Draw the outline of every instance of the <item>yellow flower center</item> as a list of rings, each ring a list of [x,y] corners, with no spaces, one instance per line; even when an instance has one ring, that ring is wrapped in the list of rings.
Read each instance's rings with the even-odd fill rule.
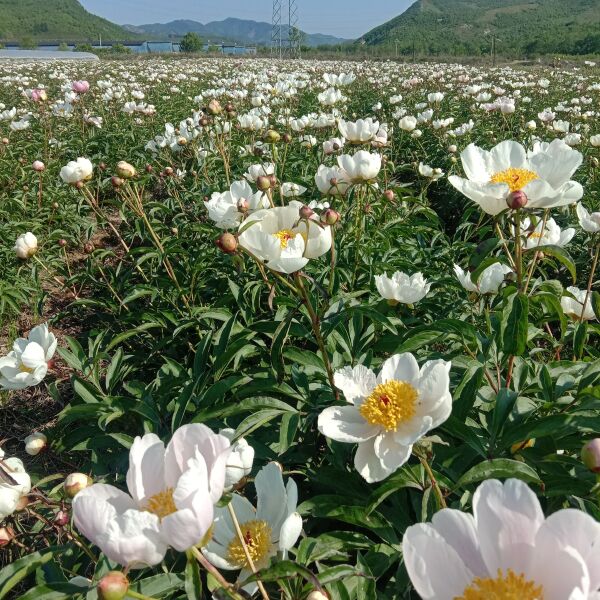
[[[287,229],[283,229],[274,234],[273,235],[279,239],[280,245],[282,249],[287,248],[288,242],[292,239],[294,239],[296,234],[291,230]]]
[[[152,496],[148,501],[146,506],[146,510],[158,516],[161,520],[171,514],[177,511],[177,508],[173,499],[173,488],[168,488]]]
[[[461,597],[457,597],[453,600],[543,600],[544,596],[543,587],[535,585],[535,582],[526,580],[523,574],[517,575],[509,569],[503,577],[502,570],[498,569],[498,578],[475,578],[470,586],[465,589]]]
[[[259,564],[268,556],[271,546],[271,528],[267,522],[262,520],[253,520],[240,525],[245,544],[249,555],[255,565]],[[240,568],[250,567],[244,548],[240,540],[236,537],[230,543],[228,547],[228,561]]]
[[[396,431],[399,424],[413,418],[416,412],[417,390],[410,384],[403,381],[392,380],[378,385],[360,407],[359,411],[365,420],[374,425],[380,425],[387,431]]]
[[[34,371],[34,369],[32,368],[26,367],[22,362],[19,366],[19,371],[25,373],[33,373]]]
[[[491,183],[504,183],[508,185],[511,192],[519,191],[523,189],[525,186],[533,181],[538,179],[538,175],[530,170],[511,167],[504,171],[494,174],[491,178]]]
[[[529,237],[532,239],[541,239],[543,236],[543,234],[538,232],[534,232],[529,235]]]

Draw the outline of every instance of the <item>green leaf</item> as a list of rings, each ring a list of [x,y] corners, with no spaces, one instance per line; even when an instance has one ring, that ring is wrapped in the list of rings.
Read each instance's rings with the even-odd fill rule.
[[[71,599],[78,594],[84,594],[87,590],[82,587],[68,583],[62,582],[53,582],[40,585],[30,589],[19,597],[19,600],[66,600]]]
[[[575,325],[573,340],[573,351],[575,359],[580,359],[583,355],[585,344],[587,337],[587,322],[580,322]]]
[[[596,291],[593,291],[591,295],[591,305],[593,309],[595,316],[598,321],[600,321],[600,293]]]
[[[185,590],[188,600],[202,600],[203,597],[202,592],[202,582],[200,573],[199,564],[191,552],[189,552],[185,572]]]
[[[575,285],[577,279],[575,263],[569,253],[563,248],[553,245],[546,245],[544,246],[540,246],[527,250],[527,252],[531,252],[535,251],[544,253],[544,255],[551,256],[560,262],[564,266],[567,268]]]
[[[0,600],[7,597],[8,593],[21,581],[36,570],[52,559],[55,553],[65,550],[65,547],[56,547],[48,551],[43,552],[35,552],[19,559],[9,564],[0,571]]]
[[[542,482],[535,470],[527,464],[516,460],[502,458],[483,461],[466,472],[457,482],[455,487],[458,488],[488,479],[501,478],[517,478],[527,482],[541,484]]]
[[[508,298],[502,314],[500,328],[500,344],[503,351],[506,355],[510,355],[521,356],[525,351],[527,346],[529,302],[527,295],[520,293],[515,293]]]

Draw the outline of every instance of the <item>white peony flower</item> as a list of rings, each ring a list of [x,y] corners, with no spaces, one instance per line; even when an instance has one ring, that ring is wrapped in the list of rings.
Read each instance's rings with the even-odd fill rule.
[[[448,180],[457,189],[480,206],[484,212],[493,215],[498,214],[507,208],[506,200],[512,192],[522,191],[527,195],[529,208],[549,208],[571,204],[579,200],[583,194],[583,189],[580,184],[570,179],[582,162],[582,154],[571,148],[561,140],[556,139],[551,144],[537,144],[528,154],[521,145],[513,141],[502,142],[489,152],[471,144],[460,154],[467,179],[451,175]]]
[[[259,164],[251,165],[248,169],[244,176],[247,180],[254,183],[259,177],[264,176],[274,175],[275,171],[275,165],[272,163],[265,163]]]
[[[290,182],[286,182],[281,185],[281,192],[283,196],[287,198],[291,198],[303,195],[308,189],[298,184]]]
[[[348,404],[326,408],[318,417],[318,428],[322,434],[339,442],[359,443],[354,462],[356,469],[367,482],[371,483],[383,480],[410,459],[413,445],[430,430],[440,425],[449,417],[452,406],[452,398],[449,391],[449,371],[452,363],[441,360],[427,361],[420,370],[416,360],[411,353],[394,355],[384,362],[379,375],[362,365],[337,371],[334,377],[335,385],[343,392]]]
[[[18,390],[37,385],[45,378],[48,370],[48,363],[54,355],[57,345],[55,335],[49,332],[47,324],[34,327],[30,332],[28,338],[18,338],[13,345],[13,349],[7,356],[0,358],[0,389]]]
[[[561,306],[564,313],[568,316],[577,321],[581,319],[586,320],[592,320],[596,318],[591,302],[591,294],[588,295],[587,290],[583,290],[576,287],[568,287],[566,291],[574,297],[564,295],[561,299]],[[584,301],[585,303],[585,310],[584,307]]]
[[[416,117],[410,116],[404,116],[399,122],[399,126],[402,130],[406,131],[411,132],[415,130],[418,122]]]
[[[315,182],[320,192],[326,196],[342,196],[348,191],[350,177],[344,170],[338,167],[329,167],[325,165],[320,165],[315,176]]]
[[[377,289],[380,294],[384,299],[398,303],[413,304],[424,298],[430,290],[431,284],[427,283],[423,276],[420,272],[410,276],[402,272],[395,272],[390,279],[387,274],[374,276]]]
[[[24,260],[32,257],[38,251],[38,241],[35,235],[30,232],[20,235],[17,239],[13,249],[16,253],[17,257]]]
[[[525,237],[525,241],[524,245],[526,249],[531,249],[539,246],[552,245],[563,247],[569,243],[575,234],[575,228],[568,228],[562,231],[553,218],[548,218],[544,227],[542,230],[543,220],[539,220],[533,231],[529,231],[531,224],[530,219],[526,218],[522,221],[521,228],[521,234]]]
[[[438,168],[434,168],[421,162],[420,161],[418,168],[419,174],[424,177],[430,179],[433,181],[437,181],[443,177],[444,173],[442,169]]]
[[[344,147],[345,143],[344,138],[331,138],[330,140],[326,140],[323,144],[323,150],[324,154],[329,155],[339,151]]]
[[[70,184],[75,184],[81,181],[85,181],[91,179],[93,172],[93,166],[90,160],[86,158],[80,157],[75,161],[71,161],[65,166],[61,168],[60,175],[64,182]]]
[[[0,521],[14,513],[17,508],[22,497],[27,495],[31,489],[31,480],[25,469],[21,460],[15,457],[11,457],[3,460],[0,466],[12,480],[16,481],[16,486],[0,478]]]
[[[208,215],[218,228],[225,229],[237,227],[245,215],[261,209],[268,208],[270,205],[268,198],[262,191],[254,192],[247,181],[242,180],[231,184],[229,191],[221,193],[217,192],[213,193],[210,200],[206,201],[205,205],[208,211]]]
[[[189,424],[178,429],[165,449],[163,442],[153,433],[136,438],[130,450],[129,467],[126,478],[129,495],[117,488],[106,484],[95,484],[80,491],[73,500],[73,517],[76,526],[84,535],[100,548],[109,559],[130,568],[141,568],[158,564],[164,558],[168,545],[182,552],[202,542],[212,526],[215,504],[219,501],[224,491],[226,467],[230,452],[230,443],[226,437],[216,434],[203,424]]]
[[[380,126],[379,122],[369,118],[365,119],[360,119],[355,122],[340,120],[338,124],[338,127],[341,134],[348,142],[355,144],[360,144],[369,142],[373,140],[379,130]]]
[[[475,284],[472,280],[470,273],[464,271],[460,266],[455,264],[454,269],[456,276],[464,289],[470,292],[475,292],[481,294],[493,294],[497,293],[500,286],[503,282],[507,274],[512,272],[511,268],[500,263],[494,263],[482,271],[478,280]]]
[[[546,519],[535,494],[521,480],[509,479],[503,484],[496,479],[482,482],[473,496],[473,516],[454,509],[443,509],[434,515],[431,523],[420,523],[409,527],[404,534],[402,545],[404,559],[409,576],[419,596],[424,600],[516,599],[523,600],[591,600],[597,598],[597,591],[600,587],[600,524],[584,512],[573,509],[559,510]]]
[[[590,213],[580,202],[576,208],[579,221],[580,225],[585,232],[591,233],[595,233],[600,232],[600,212],[596,212]]]
[[[280,465],[271,462],[259,471],[254,482],[257,494],[257,505],[255,509],[245,497],[233,493],[231,502],[249,553],[256,568],[262,569],[268,566],[272,557],[279,553],[285,559],[289,550],[294,546],[302,530],[302,519],[296,510],[298,494],[295,482],[290,477],[285,486]],[[242,545],[237,535],[228,507],[218,507],[215,511],[215,518],[212,538],[201,551],[213,565],[220,569],[231,570],[241,570],[239,580],[242,581],[252,574]]]
[[[271,208],[255,212],[242,224],[239,239],[239,244],[257,258],[265,262],[267,267],[279,272],[292,273],[302,269],[311,258],[316,258],[324,254],[331,248],[332,240],[330,228],[319,224],[317,215],[307,220],[300,220],[299,211],[303,204],[297,201],[291,201],[288,206]]]
[[[351,183],[359,183],[374,180],[377,176],[381,168],[382,158],[380,154],[367,152],[369,151],[361,150],[352,155],[345,154],[338,157],[338,165],[347,175]]]

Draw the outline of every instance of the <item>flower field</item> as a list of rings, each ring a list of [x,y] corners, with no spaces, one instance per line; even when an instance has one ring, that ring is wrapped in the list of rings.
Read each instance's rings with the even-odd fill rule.
[[[590,62],[566,69],[352,62],[156,58],[129,62],[0,63],[0,600],[119,599],[444,600],[592,600],[600,597],[600,411],[600,69]]]

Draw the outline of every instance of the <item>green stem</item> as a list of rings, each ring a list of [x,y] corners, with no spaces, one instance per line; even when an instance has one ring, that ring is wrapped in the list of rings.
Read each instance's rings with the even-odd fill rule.
[[[128,590],[126,594],[126,596],[140,600],[158,600],[155,598],[139,593],[132,590]]]
[[[596,250],[592,265],[585,298],[583,303],[580,317],[580,321],[582,322],[588,300],[591,293],[595,272],[597,266],[600,253],[600,242],[596,245]]]
[[[432,470],[426,458],[422,456],[418,456],[418,457],[428,476],[430,480],[432,488],[436,495],[440,508],[447,508],[447,504],[439,486]]]
[[[294,274],[296,286],[306,307],[310,317],[313,330],[318,345],[326,368],[328,379],[336,400],[339,400],[339,393],[334,382],[334,374],[325,345],[320,326],[320,321],[311,303],[310,298],[302,280],[302,275],[298,272]]]

